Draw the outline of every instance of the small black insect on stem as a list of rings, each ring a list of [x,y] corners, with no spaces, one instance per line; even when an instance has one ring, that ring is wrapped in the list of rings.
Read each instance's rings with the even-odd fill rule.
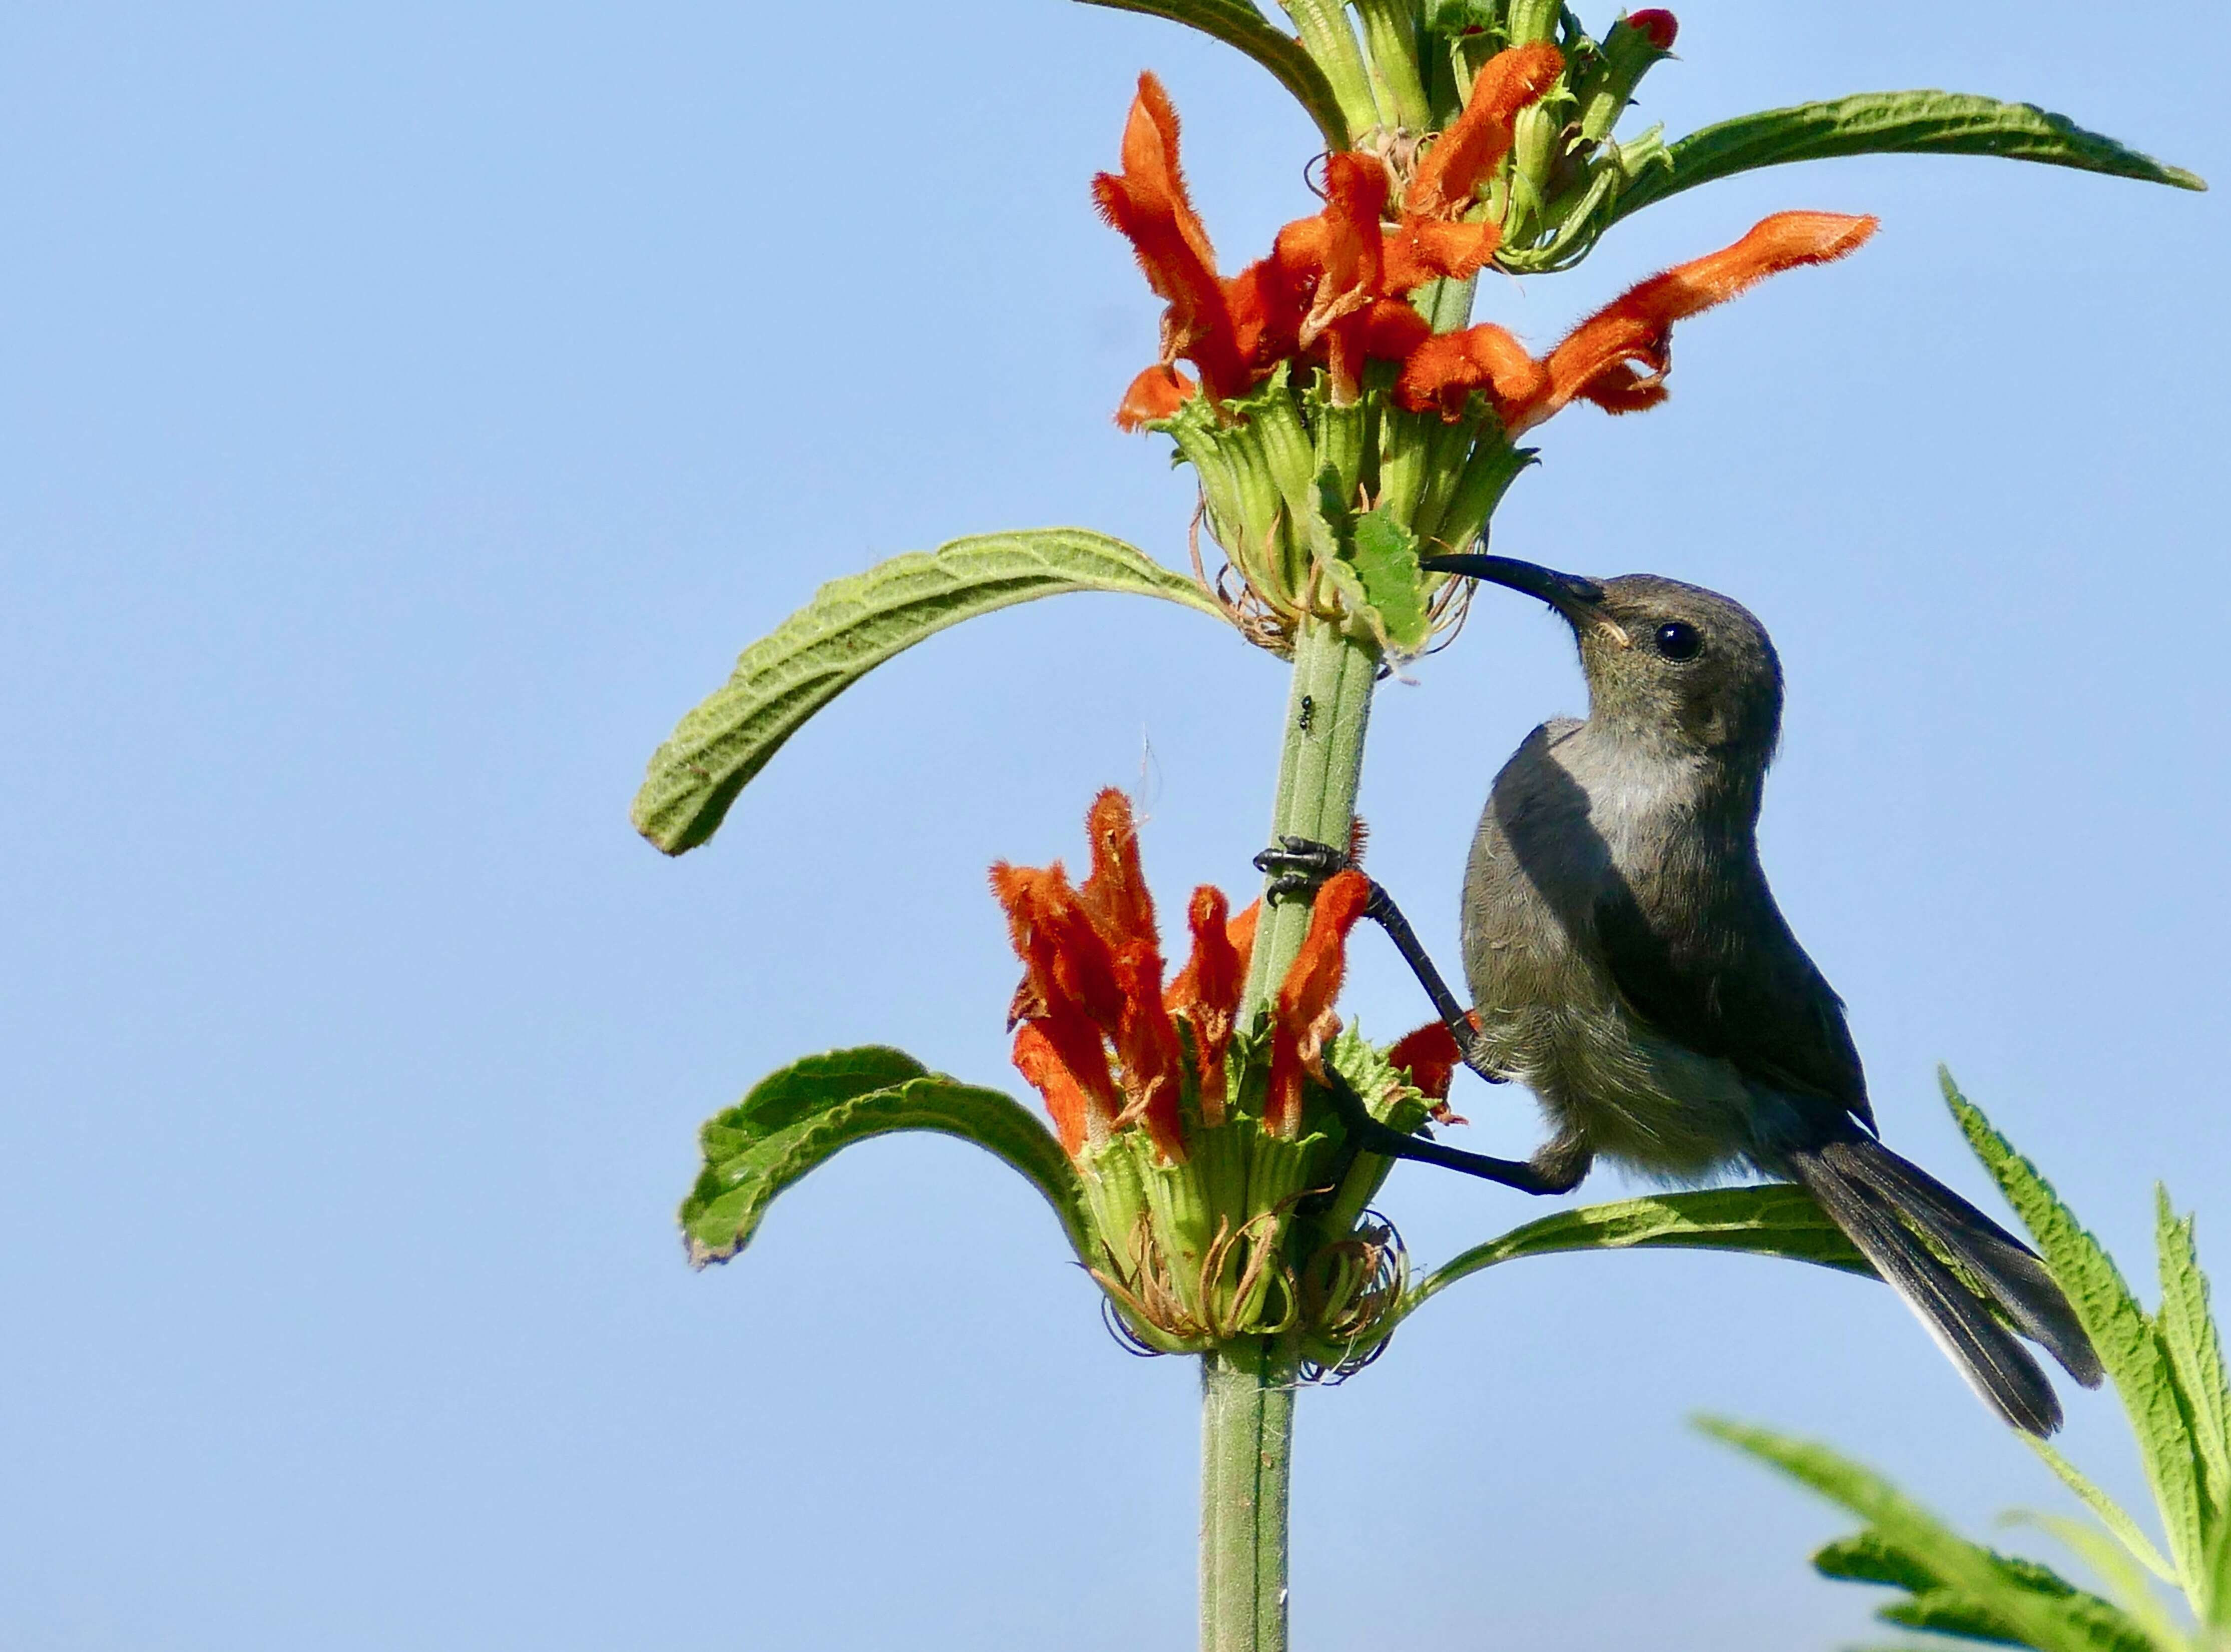
[[[1311,730],[1315,709],[1313,696],[1305,694],[1301,698],[1299,709],[1298,728],[1300,732],[1306,735]]]

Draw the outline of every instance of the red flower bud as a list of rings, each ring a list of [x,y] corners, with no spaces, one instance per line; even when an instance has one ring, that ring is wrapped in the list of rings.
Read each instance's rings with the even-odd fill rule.
[[[1644,36],[1657,50],[1662,53],[1672,49],[1678,34],[1678,23],[1674,13],[1662,9],[1649,9],[1629,14],[1625,21],[1628,26]]]

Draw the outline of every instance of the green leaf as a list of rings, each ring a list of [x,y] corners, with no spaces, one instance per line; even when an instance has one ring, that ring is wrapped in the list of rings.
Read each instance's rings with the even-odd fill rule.
[[[2048,1652],[2169,1652],[2128,1616],[2105,1599],[2076,1589],[2047,1567],[1972,1544],[1871,1471],[1825,1446],[1708,1416],[1697,1421],[1702,1430],[1774,1466],[1866,1521],[1869,1529],[1859,1538],[1828,1545],[1814,1558],[1826,1576],[1889,1584],[1911,1590],[1912,1598],[1880,1613],[1889,1622],[1976,1638],[1998,1639]]]
[[[1872,1269],[1804,1189],[1784,1183],[1655,1195],[1563,1211],[1465,1251],[1423,1279],[1406,1293],[1397,1317],[1406,1316],[1451,1284],[1495,1265],[1521,1257],[1578,1251],[1661,1247],[1736,1251],[1788,1258],[1872,1277]]]
[[[2114,1383],[2134,1428],[2179,1576],[2195,1600],[2202,1596],[2206,1550],[2198,1455],[2170,1358],[2152,1322],[2138,1305],[2113,1262],[2029,1162],[2021,1156],[1941,1068],[1939,1078],[1948,1104],[1974,1150],[2032,1234],[2047,1265],[2064,1291]]]
[[[1348,147],[1347,124],[1330,81],[1299,42],[1271,24],[1248,0],[1082,0],[1085,3],[1161,17],[1190,26],[1237,49],[1270,71],[1303,107],[1332,150]]]
[[[2049,1532],[2084,1561],[2115,1590],[2117,1606],[2142,1628],[2150,1642],[2164,1647],[2179,1646],[2181,1637],[2147,1577],[2125,1551],[2092,1526],[2061,1517],[2019,1512],[2003,1517],[2008,1523],[2027,1522]]]
[[[2208,1280],[2198,1265],[2192,1217],[2176,1218],[2165,1188],[2157,1186],[2157,1244],[2163,1298],[2155,1326],[2174,1377],[2189,1430],[2198,1453],[2203,1535],[2199,1570],[2191,1591],[2195,1610],[2202,1620],[2220,1626],[2231,1621],[2231,1396],[2227,1396],[2224,1361],[2210,1306]]]
[[[2131,1514],[2044,1440],[2023,1432],[2019,1436],[2093,1513],[2140,1564],[2162,1581],[2174,1586],[2177,1581],[2175,1571]]]
[[[743,652],[728,683],[685,716],[652,757],[631,813],[637,829],[663,852],[676,855],[709,839],[741,789],[805,721],[871,669],[940,630],[971,618],[1037,598],[1084,590],[1161,597],[1219,617],[1222,611],[1194,582],[1120,541],[1087,530],[1058,528],[978,536],[953,541],[929,554],[906,554],[821,586],[808,605]]]
[[[2191,172],[2163,164],[2031,105],[2003,102],[1972,94],[1918,90],[1863,94],[1756,113],[1710,126],[1682,139],[1639,170],[1613,208],[1612,222],[1682,190],[1761,167],[1792,162],[1868,153],[1973,154],[2034,161],[2201,191],[2206,184]]]
[[[960,1137],[993,1153],[1028,1178],[1053,1207],[1080,1256],[1093,1254],[1083,1191],[1074,1169],[1053,1135],[1029,1111],[1006,1095],[929,1072],[911,1056],[885,1046],[867,1046],[805,1058],[760,1081],[741,1102],[715,1116],[700,1131],[704,1166],[679,1213],[687,1253],[695,1267],[729,1260],[747,1245],[776,1195],[844,1148],[877,1135],[910,1129]]]
[[[1431,632],[1416,541],[1409,531],[1376,508],[1355,519],[1351,554],[1367,599],[1378,616],[1389,640],[1401,651],[1413,654],[1426,646]]]

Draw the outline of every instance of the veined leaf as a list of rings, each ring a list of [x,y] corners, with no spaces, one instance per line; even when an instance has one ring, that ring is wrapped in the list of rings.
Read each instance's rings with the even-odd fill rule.
[[[1083,0],[1086,3],[1153,16],[1188,25],[1237,49],[1270,71],[1301,104],[1318,126],[1330,150],[1342,150],[1348,146],[1348,126],[1331,82],[1299,42],[1276,28],[1248,0]]]
[[[728,683],[686,716],[653,756],[631,813],[637,829],[664,852],[676,855],[710,838],[740,790],[807,719],[873,668],[935,632],[962,620],[1039,597],[1073,592],[1127,593],[1167,599],[1221,618],[1221,610],[1194,582],[1122,541],[1084,529],[1057,528],[978,536],[953,541],[931,553],[906,554],[821,586],[808,605],[743,652]]]
[[[2207,1570],[2198,1449],[2188,1423],[2174,1367],[2154,1324],[2136,1301],[2112,1260],[2028,1161],[2020,1156],[1956,1086],[1949,1072],[1940,1069],[1940,1080],[1948,1104],[1976,1151],[2031,1234],[2047,1267],[2063,1289],[2111,1378],[2133,1426],[2179,1576],[2189,1595],[2202,1598]]]
[[[748,1244],[770,1203],[779,1193],[844,1148],[877,1135],[910,1129],[960,1137],[993,1153],[1025,1176],[1052,1205],[1079,1255],[1093,1254],[1083,1192],[1075,1171],[1054,1136],[1025,1108],[1001,1092],[967,1085],[926,1069],[911,1056],[885,1046],[869,1046],[805,1058],[760,1081],[740,1103],[713,1118],[700,1131],[704,1165],[679,1215],[692,1266],[728,1260]]]
[[[1602,1249],[1663,1247],[1737,1251],[1788,1258],[1873,1277],[1873,1270],[1803,1189],[1775,1183],[1651,1196],[1562,1211],[1464,1252],[1424,1278],[1406,1293],[1397,1317],[1404,1317],[1448,1286],[1498,1263],[1524,1256]]]
[[[2033,161],[2195,190],[2207,188],[2195,174],[2160,162],[2032,105],[2004,102],[1972,94],[1920,90],[1866,94],[1751,114],[1706,127],[1672,144],[1640,167],[1612,209],[1611,222],[1683,190],[1750,170],[1791,162],[1870,153],[1972,154]]]
[[[2075,1587],[2046,1567],[1972,1544],[1871,1471],[1820,1444],[1788,1438],[1763,1429],[1707,1417],[1697,1420],[1701,1429],[1781,1469],[1868,1523],[1861,1536],[1826,1545],[1814,1558],[1825,1576],[1888,1584],[1911,1590],[1911,1598],[1879,1614],[1892,1623],[1978,1638],[1997,1639],[2047,1652],[2171,1652],[2113,1603]]]
[[[2192,1217],[2176,1218],[2165,1188],[2157,1186],[2157,1241],[2163,1300],[2155,1321],[2160,1342],[2174,1377],[2191,1437],[2198,1451],[2204,1542],[2192,1593],[2195,1610],[2204,1621],[2221,1626],[2231,1618],[2231,1581],[2223,1575],[2231,1557],[2231,1396],[2227,1396],[2225,1369],[2217,1331],[2210,1308],[2208,1282],[2198,1264]]]

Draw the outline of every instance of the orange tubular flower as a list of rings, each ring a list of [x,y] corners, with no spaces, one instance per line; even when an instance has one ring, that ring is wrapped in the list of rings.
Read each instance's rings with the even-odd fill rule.
[[[1083,906],[1103,934],[1116,945],[1143,942],[1151,949],[1158,945],[1154,904],[1141,868],[1136,827],[1128,797],[1119,789],[1109,787],[1096,796],[1085,817],[1091,855],[1091,870],[1080,894]],[[1159,952],[1154,955],[1154,969],[1160,973]]]
[[[1112,787],[1096,796],[1087,816],[1093,867],[1081,891],[1071,887],[1059,863],[1042,870],[996,864],[990,875],[993,891],[1008,914],[1014,947],[1026,970],[1011,1007],[1015,1066],[1043,1096],[1065,1149],[1074,1156],[1128,1125],[1142,1126],[1164,1159],[1177,1163],[1187,1156],[1186,1063],[1177,1021],[1191,1026],[1201,1123],[1223,1123],[1228,1089],[1225,1062],[1253,939],[1257,907],[1227,922],[1228,903],[1219,891],[1197,890],[1188,914],[1193,938],[1193,957],[1166,994],[1154,904],[1141,868],[1136,826],[1128,799]]]
[[[1546,364],[1536,360],[1508,330],[1491,323],[1432,337],[1406,360],[1395,392],[1397,403],[1416,412],[1436,408],[1451,422],[1460,417],[1472,391],[1486,391],[1500,411],[1527,405],[1547,390],[1550,379]]]
[[[1103,1128],[1096,1133],[1105,1135],[1106,1110],[1086,1094],[1071,1068],[1038,1022],[1026,1020],[1016,1029],[1012,1054],[1012,1063],[1024,1078],[1042,1094],[1064,1150],[1075,1159],[1087,1144],[1089,1123],[1097,1118]]]
[[[1345,938],[1362,914],[1369,895],[1368,879],[1351,869],[1335,874],[1322,885],[1314,899],[1310,931],[1279,988],[1273,1007],[1271,1060],[1263,1124],[1268,1132],[1291,1139],[1299,1130],[1303,1075],[1322,1079],[1322,1051],[1341,1026],[1332,1009],[1344,975]]]
[[[1213,395],[1224,399],[1245,392],[1250,377],[1238,353],[1211,243],[1189,197],[1179,165],[1179,122],[1165,91],[1152,74],[1142,74],[1123,137],[1121,174],[1101,173],[1093,181],[1094,198],[1104,218],[1128,238],[1152,289],[1166,301],[1161,371],[1170,376],[1170,363],[1181,357],[1198,365]]]
[[[1067,1141],[1074,1118],[1078,1138],[1104,1137],[1118,1112],[1116,1089],[1103,1041],[1102,1027],[1121,1011],[1113,961],[1058,864],[1042,870],[998,863],[991,869],[991,886],[1009,917],[1012,943],[1026,969],[1010,1007],[1009,1026],[1021,1024],[1014,1050],[1015,1063],[1043,1093]],[[1060,1074],[1059,1097],[1044,1076],[1056,1068]]]
[[[1161,360],[1135,378],[1117,411],[1117,424],[1128,430],[1173,415],[1196,386],[1171,364],[1182,358],[1199,366],[1206,392],[1219,401],[1244,394],[1284,360],[1322,363],[1335,401],[1352,400],[1366,360],[1406,360],[1431,338],[1431,328],[1405,298],[1434,278],[1467,279],[1486,265],[1500,243],[1499,224],[1461,220],[1479,186],[1511,148],[1516,113],[1544,94],[1564,68],[1557,47],[1539,42],[1502,53],[1481,68],[1468,107],[1427,152],[1395,212],[1387,164],[1366,151],[1340,152],[1327,157],[1323,211],[1283,228],[1271,254],[1227,282],[1218,279],[1212,250],[1179,172],[1177,119],[1158,81],[1142,75],[1123,139],[1123,172],[1096,177],[1093,192],[1104,218],[1128,238],[1152,288],[1166,301]]]
[[[1769,275],[1840,258],[1866,242],[1877,226],[1876,218],[1795,211],[1770,216],[1732,245],[1643,282],[1581,323],[1543,360],[1529,358],[1506,331],[1489,324],[1434,338],[1407,360],[1395,392],[1399,404],[1414,411],[1439,409],[1445,418],[1458,418],[1471,391],[1487,392],[1511,437],[1553,416],[1575,399],[1589,400],[1613,413],[1637,411],[1664,400],[1672,324],[1737,295]]]
[[[1480,68],[1466,109],[1427,151],[1405,195],[1405,211],[1421,218],[1454,219],[1462,212],[1478,185],[1510,150],[1517,113],[1545,94],[1566,66],[1562,52],[1553,42],[1539,42],[1501,52]]]
[[[1391,1065],[1407,1072],[1411,1083],[1432,1103],[1445,1103],[1455,1069],[1463,1060],[1455,1039],[1444,1024],[1437,1020],[1419,1027],[1390,1047],[1386,1053]]]
[[[1672,323],[1731,299],[1772,274],[1841,258],[1869,240],[1879,223],[1874,217],[1793,211],[1765,217],[1736,243],[1645,281],[1579,325],[1548,357],[1549,386],[1531,404],[1516,410],[1513,433],[1546,419],[1575,398],[1594,401],[1614,413],[1633,411],[1661,401]]]
[[[1168,989],[1164,1006],[1170,1014],[1191,1025],[1203,1121],[1212,1126],[1225,1123],[1228,1094],[1225,1062],[1250,960],[1261,902],[1253,903],[1237,920],[1228,919],[1228,900],[1220,890],[1204,884],[1195,891],[1187,911],[1193,945],[1187,963]]]

